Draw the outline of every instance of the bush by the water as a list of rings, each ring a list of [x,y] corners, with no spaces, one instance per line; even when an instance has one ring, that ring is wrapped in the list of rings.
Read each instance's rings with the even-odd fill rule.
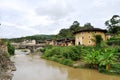
[[[62,64],[66,65],[71,66],[73,65],[73,61],[70,59],[64,59],[62,63]]]
[[[118,35],[117,35],[109,39],[107,42],[108,45],[116,45],[120,46],[120,34]]]
[[[8,45],[8,52],[10,55],[14,55],[15,51],[15,49],[8,41],[7,47]]]
[[[40,49],[40,51],[44,53],[46,50],[47,49],[51,49],[52,47],[52,45],[46,45],[45,47]]]
[[[77,46],[69,46],[65,47],[57,46],[53,46],[55,47],[47,48],[46,48],[44,53],[43,56],[43,57],[57,62],[67,65],[71,66],[73,62],[71,61],[76,61],[81,59],[82,54],[81,51],[81,47]]]
[[[118,62],[119,64],[120,58],[120,48],[119,46],[115,47],[105,46],[104,47],[100,46],[92,46],[94,47],[90,46],[64,46],[66,47],[60,46],[49,46],[51,47],[46,47],[44,50],[44,52],[42,56],[44,58],[50,60],[66,65],[70,66],[74,66],[75,63],[80,61],[84,61],[84,67],[87,67],[97,69],[101,72],[107,73],[111,73],[109,72],[113,71],[118,74],[119,74],[120,71],[118,71],[120,68],[120,66],[117,64],[114,63]]]
[[[107,43],[109,45],[120,45],[120,40],[108,40]]]
[[[11,45],[9,41],[5,39],[1,39],[0,42],[1,45],[7,46],[8,51],[9,55],[14,55],[15,51],[15,48]]]

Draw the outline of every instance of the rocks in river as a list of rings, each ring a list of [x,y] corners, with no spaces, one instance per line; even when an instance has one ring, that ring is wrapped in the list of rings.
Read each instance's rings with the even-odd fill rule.
[[[0,80],[12,80],[13,74],[4,72],[0,72]]]

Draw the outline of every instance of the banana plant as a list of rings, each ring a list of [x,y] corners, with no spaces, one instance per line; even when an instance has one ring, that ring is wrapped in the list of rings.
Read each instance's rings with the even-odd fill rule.
[[[87,51],[86,55],[84,56],[84,60],[87,64],[91,64],[89,65],[94,68],[98,68],[99,63],[98,58],[99,54],[100,56],[100,51],[98,49],[97,51],[93,49],[91,51]]]
[[[106,66],[106,70],[109,70],[110,68],[110,64],[111,64],[115,63],[113,62],[116,61],[117,58],[116,57],[114,51],[109,49],[105,49],[104,53],[101,55],[99,55],[98,59],[99,63],[100,61],[99,66]]]

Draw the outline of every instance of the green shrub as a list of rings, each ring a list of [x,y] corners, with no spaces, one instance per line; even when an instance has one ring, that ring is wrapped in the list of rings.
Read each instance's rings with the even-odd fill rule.
[[[45,45],[45,47],[41,48],[40,51],[44,53],[47,49],[50,49],[54,46],[50,45]]]
[[[81,51],[82,51],[80,46],[65,46],[67,47],[53,46],[55,47],[45,49],[45,51],[42,56],[43,58],[57,62],[65,65],[72,66],[74,60],[75,61],[82,59],[81,58]]]
[[[107,43],[109,45],[120,45],[120,40],[108,40]]]
[[[120,46],[116,47],[117,51],[118,52],[120,53]]]
[[[8,41],[7,47],[8,45],[8,52],[10,55],[14,55],[15,51],[15,49]]]
[[[100,54],[100,51],[97,51],[93,49],[90,51],[86,51],[86,54],[84,56],[84,61],[87,62],[85,63],[89,65],[89,67],[94,68],[98,68],[99,62],[98,58]]]
[[[55,57],[59,58],[63,58],[63,56],[61,55],[56,55]]]
[[[45,53],[43,55],[47,57],[52,57],[54,55],[60,55],[60,51],[61,52],[59,47],[53,47],[50,49],[46,49]]]
[[[14,55],[15,51],[15,48],[11,45],[9,41],[5,39],[1,39],[0,41],[1,45],[3,45],[7,46],[8,50],[8,51],[7,55],[9,56],[10,55]]]
[[[120,35],[116,35],[116,36],[110,38],[107,42],[108,45],[118,45],[119,47],[120,43]]]
[[[44,49],[45,48],[46,49],[50,49],[54,46],[50,45],[45,45]]]
[[[67,47],[53,47],[50,49],[46,49],[46,50],[43,55],[44,56],[48,57],[52,57],[52,56],[56,55],[57,58],[63,58],[64,57],[66,59],[71,59],[75,61],[78,60],[80,60],[81,53],[81,49],[79,49],[75,46],[69,46]]]
[[[111,68],[117,70],[119,70],[120,72],[120,63],[115,63],[111,65]]]
[[[40,51],[44,53],[45,52],[45,48],[41,48]]]
[[[60,60],[54,56],[53,56],[48,59],[56,62],[60,62]]]
[[[64,59],[62,62],[62,64],[66,65],[71,66],[73,65],[73,61],[70,59]]]
[[[75,61],[78,60],[80,60],[81,54],[81,48],[79,49],[75,46],[71,46],[69,47],[65,47],[61,50],[64,52],[62,52],[64,57],[68,59],[71,59]]]
[[[94,36],[95,40],[96,46],[101,46],[101,44],[103,40],[102,36],[100,35],[96,35]]]

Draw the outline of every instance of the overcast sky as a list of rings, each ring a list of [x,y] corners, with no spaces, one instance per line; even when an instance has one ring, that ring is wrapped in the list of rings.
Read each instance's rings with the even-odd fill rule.
[[[71,24],[72,26],[73,21],[78,21],[82,27],[85,23],[89,22],[95,27],[101,28],[105,29],[106,28],[104,24],[105,21],[109,19],[114,15],[120,15],[120,0],[0,0],[0,24],[1,22],[0,31],[0,38],[9,38],[25,36],[29,35],[42,34],[57,34],[61,28],[69,28]]]

